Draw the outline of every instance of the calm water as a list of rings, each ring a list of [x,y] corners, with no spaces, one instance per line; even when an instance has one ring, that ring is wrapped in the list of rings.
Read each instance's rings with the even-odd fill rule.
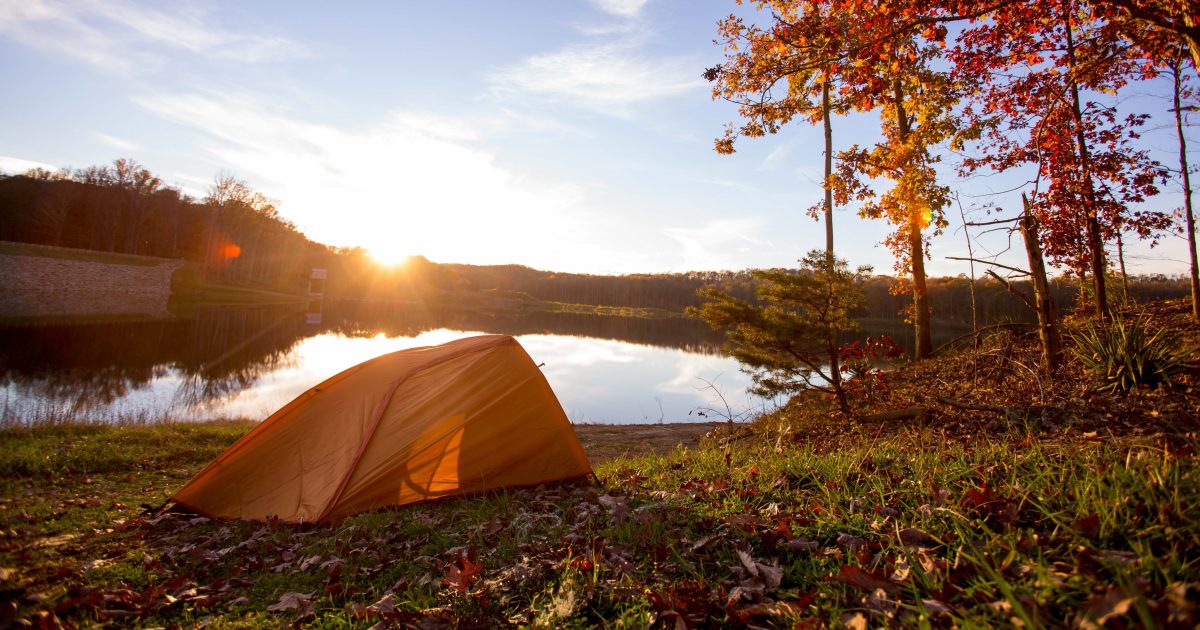
[[[543,370],[572,422],[625,423],[701,421],[767,408],[773,403],[746,394],[749,378],[717,350],[720,339],[702,325],[688,320],[653,320],[562,314],[495,317],[477,313],[417,310],[411,305],[326,304],[318,323],[302,313],[259,308],[206,308],[174,320],[0,327],[0,413],[5,422],[32,422],[71,418],[111,421],[199,420],[230,417],[262,419],[310,387],[355,364],[387,352],[440,343],[475,334],[498,333],[514,335]]]

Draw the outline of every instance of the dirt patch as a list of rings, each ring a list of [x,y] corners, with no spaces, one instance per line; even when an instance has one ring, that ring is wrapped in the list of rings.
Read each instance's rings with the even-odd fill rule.
[[[593,465],[622,456],[634,456],[655,453],[659,454],[671,451],[680,445],[691,447],[696,446],[700,437],[722,423],[676,423],[671,424],[600,425],[596,424],[575,424],[574,429],[590,460]]]

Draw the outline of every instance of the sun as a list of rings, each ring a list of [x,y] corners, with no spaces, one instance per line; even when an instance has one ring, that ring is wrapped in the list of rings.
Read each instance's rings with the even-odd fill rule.
[[[402,267],[411,257],[411,255],[392,248],[378,248],[372,247],[367,250],[370,257],[382,266],[389,267]]]

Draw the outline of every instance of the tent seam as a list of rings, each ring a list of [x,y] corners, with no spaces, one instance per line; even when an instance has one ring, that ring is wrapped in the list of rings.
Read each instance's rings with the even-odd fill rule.
[[[327,517],[340,499],[358,466],[378,427],[387,408],[401,385],[415,375],[427,369],[471,354],[485,352],[507,343],[517,343],[515,339],[510,336],[497,336],[496,342],[482,347],[465,349],[461,353],[446,357],[441,357],[435,361],[430,361],[415,368],[393,383],[376,409],[370,427],[345,474],[332,497],[315,521],[319,522]]]

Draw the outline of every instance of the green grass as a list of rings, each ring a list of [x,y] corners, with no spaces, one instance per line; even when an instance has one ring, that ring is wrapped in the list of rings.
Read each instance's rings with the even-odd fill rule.
[[[554,313],[570,313],[609,316],[653,319],[668,318],[681,318],[685,316],[681,313],[658,308],[644,307],[633,307],[583,304],[548,301],[540,304],[538,310]]]
[[[862,616],[868,625],[991,627],[1021,623],[1028,627],[1073,625],[1089,614],[1098,619],[1120,602],[1118,621],[1129,626],[1197,623],[1195,583],[1200,580],[1199,468],[1196,436],[1104,439],[1018,435],[948,439],[931,430],[870,439],[850,431],[837,449],[750,439],[728,448],[713,446],[606,462],[597,468],[605,487],[555,486],[364,513],[333,524],[297,526],[215,521],[178,513],[145,520],[132,505],[160,501],[246,429],[245,424],[131,428],[65,427],[0,433],[1,524],[0,567],[14,569],[4,583],[22,618],[149,625],[212,623],[216,627],[272,627],[297,621],[319,628],[367,627],[381,620],[402,623],[449,618],[483,623],[567,627],[674,625],[836,625]],[[289,608],[285,593],[305,595]]]
[[[92,250],[75,249],[16,242],[0,241],[0,254],[19,256],[29,256],[111,264],[146,266],[155,266],[170,259],[166,259]]]

